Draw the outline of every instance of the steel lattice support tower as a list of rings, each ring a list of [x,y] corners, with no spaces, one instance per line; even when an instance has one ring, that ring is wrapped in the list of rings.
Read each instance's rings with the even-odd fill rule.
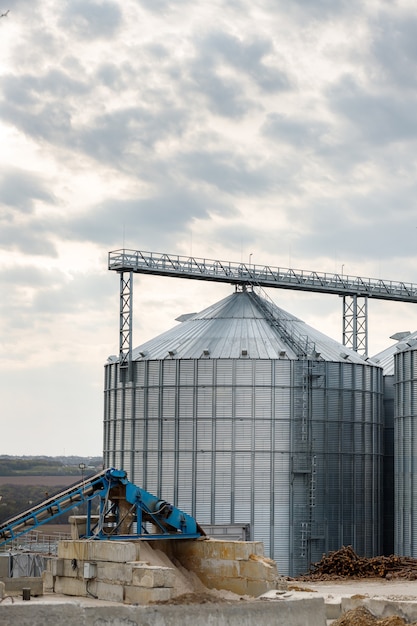
[[[353,295],[343,295],[343,345],[354,350],[363,356],[368,356],[368,297],[360,297],[355,294]]]
[[[119,348],[120,368],[127,370],[130,368],[132,349],[132,339],[133,329],[132,325],[133,315],[133,271],[122,271],[120,274],[120,327]]]

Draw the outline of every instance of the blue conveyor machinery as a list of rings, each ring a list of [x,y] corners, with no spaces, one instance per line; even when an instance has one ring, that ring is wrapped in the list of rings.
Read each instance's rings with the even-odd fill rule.
[[[1,546],[73,509],[81,504],[86,503],[87,511],[85,522],[85,534],[80,535],[80,538],[115,540],[140,539],[152,540],[159,539],[182,539],[197,538],[205,534],[194,518],[166,502],[128,481],[126,471],[110,468],[84,480],[10,519],[0,525],[0,546]],[[99,512],[92,515],[92,503],[99,498]]]

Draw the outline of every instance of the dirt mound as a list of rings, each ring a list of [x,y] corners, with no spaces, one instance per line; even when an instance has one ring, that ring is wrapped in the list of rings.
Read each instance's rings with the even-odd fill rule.
[[[348,611],[339,618],[332,622],[332,626],[417,626],[417,623],[410,624],[397,616],[392,616],[378,619],[368,610],[364,607],[358,607],[358,608]]]

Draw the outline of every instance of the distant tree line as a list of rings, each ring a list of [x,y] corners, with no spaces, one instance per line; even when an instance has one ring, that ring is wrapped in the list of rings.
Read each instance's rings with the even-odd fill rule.
[[[61,486],[57,485],[51,486],[42,484],[42,477],[53,476],[74,476],[74,483],[81,479],[95,474],[102,470],[103,466],[101,457],[91,457],[87,458],[74,456],[70,457],[20,457],[0,455],[0,476],[22,477],[22,484],[0,484],[0,524],[5,522],[20,513],[31,508],[58,493],[68,488],[65,483]],[[67,524],[69,515],[74,514],[84,514],[85,504],[73,509],[68,513],[64,513],[54,520],[54,524]],[[39,476],[38,484],[34,485],[24,484],[24,476]]]
[[[51,497],[54,493],[58,493],[67,487],[54,487],[52,491],[50,486],[35,485],[0,485],[0,525],[18,514],[31,508],[42,502],[47,498]],[[81,508],[77,506],[78,510],[72,509],[69,513],[64,513],[52,521],[55,524],[67,524],[69,515],[85,513]]]
[[[81,457],[22,457],[0,456],[0,476],[50,476],[54,475],[79,476],[81,471],[80,464],[82,464],[84,475],[89,475],[99,472],[103,466],[102,457],[93,457],[86,460]]]

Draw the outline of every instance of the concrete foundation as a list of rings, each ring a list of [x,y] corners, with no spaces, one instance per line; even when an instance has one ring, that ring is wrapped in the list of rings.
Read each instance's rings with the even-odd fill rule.
[[[0,619],[2,626],[55,626],[60,623],[69,626],[141,626],[148,624],[155,626],[195,626],[199,624],[222,626],[289,626],[326,626],[323,598],[313,600],[298,600],[276,603],[258,601],[250,602],[172,606],[157,606],[97,605],[91,606],[82,602],[72,603],[51,603],[47,605],[30,603],[0,606]]]

